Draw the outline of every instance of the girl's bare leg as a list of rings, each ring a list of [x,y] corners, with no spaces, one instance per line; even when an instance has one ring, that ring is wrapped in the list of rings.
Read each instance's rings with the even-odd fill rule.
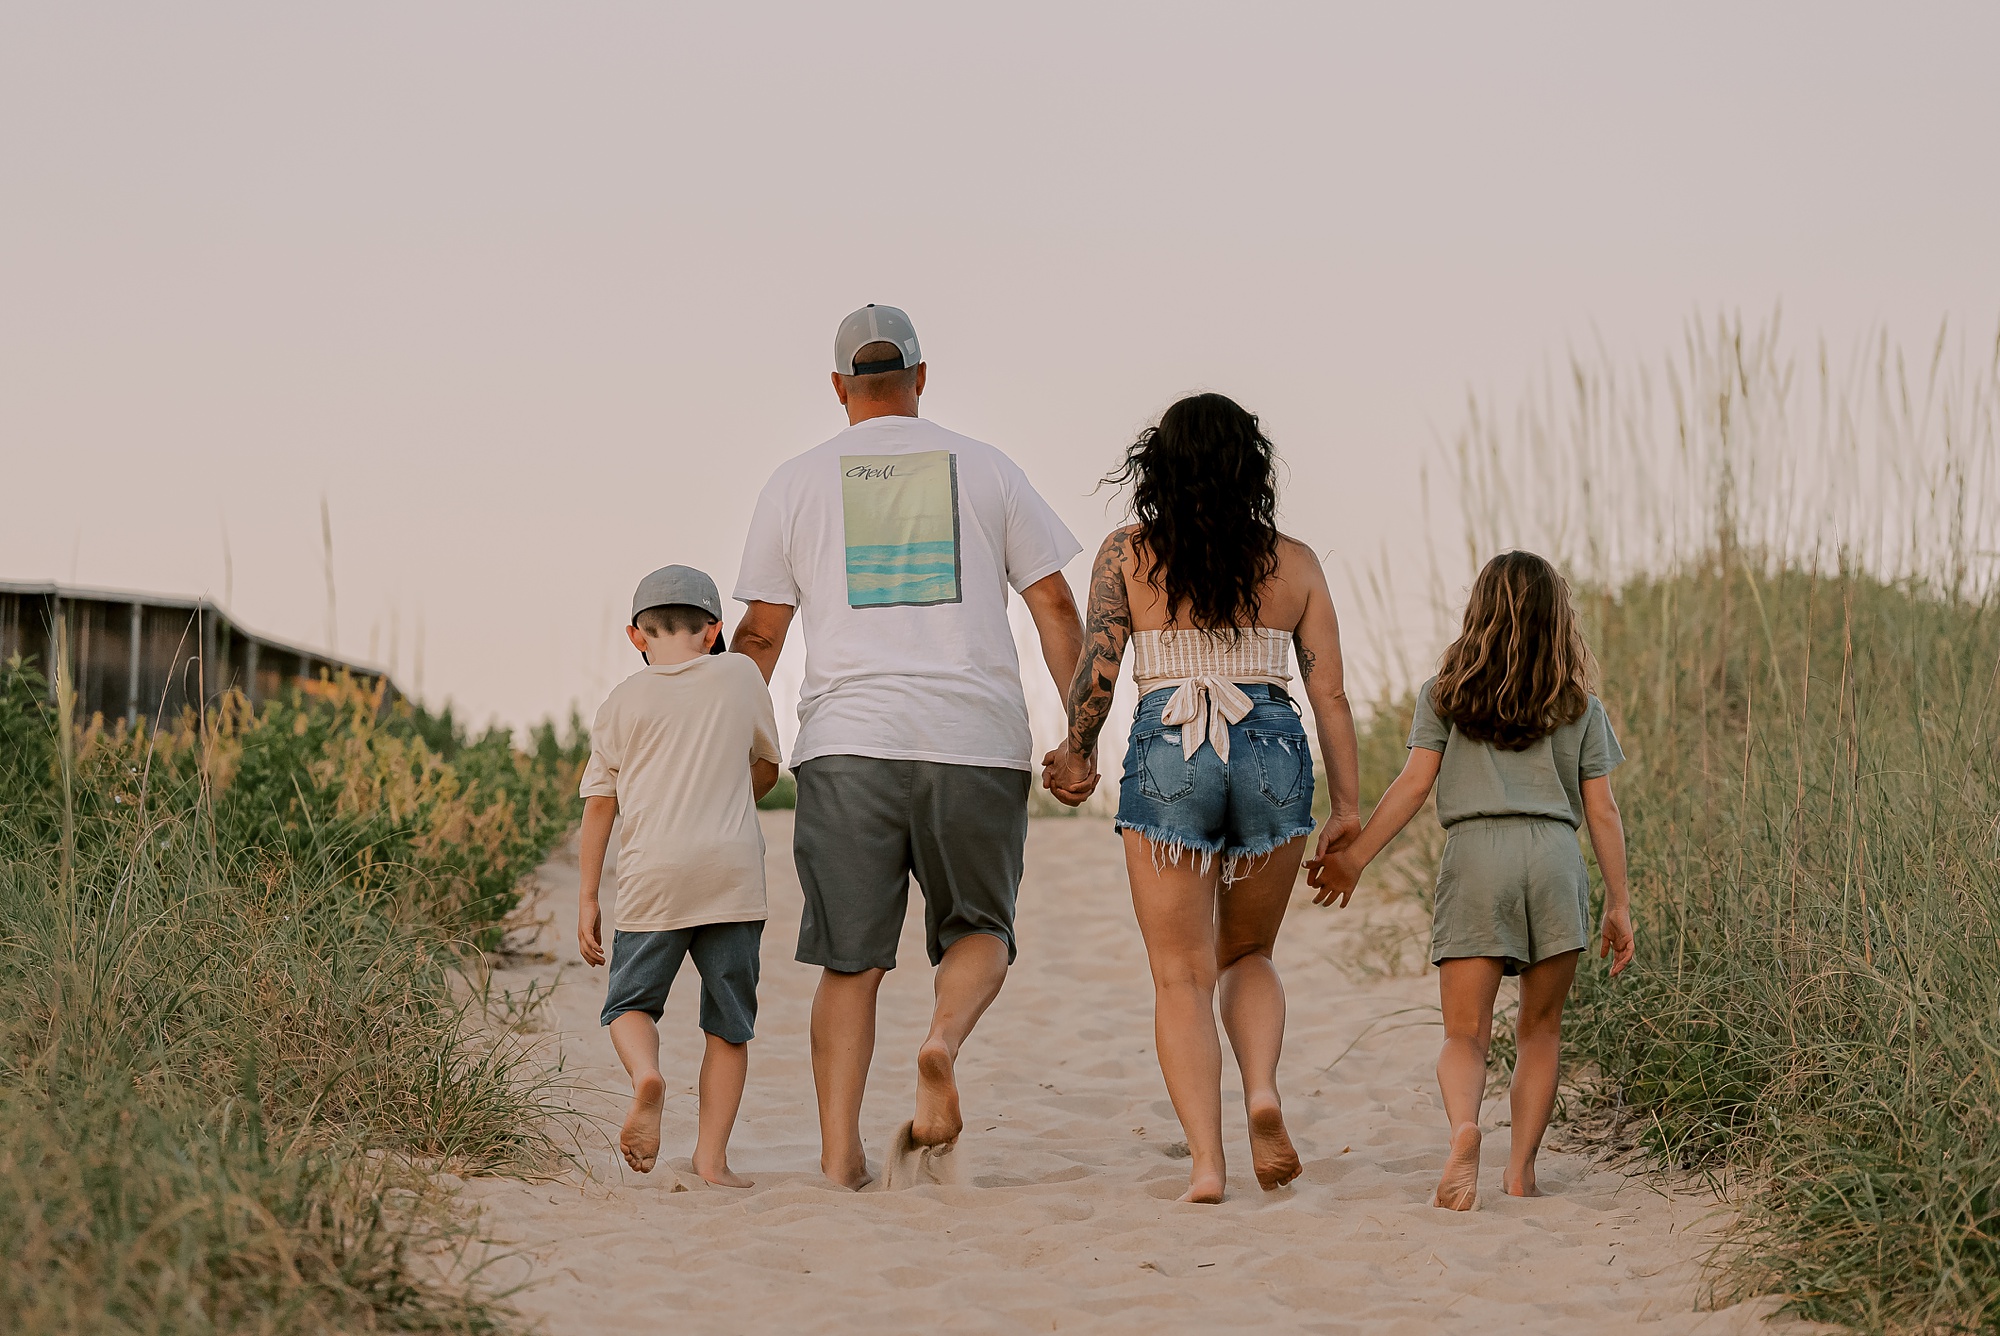
[[[1264,1190],[1276,1189],[1300,1175],[1301,1166],[1284,1124],[1276,1077],[1287,1015],[1284,988],[1272,960],[1273,946],[1293,892],[1306,841],[1303,836],[1256,860],[1248,874],[1227,886],[1219,897],[1217,947],[1221,1015],[1241,1072],[1251,1143],[1253,1171]]]
[[[1446,960],[1440,964],[1440,997],[1446,1036],[1436,1070],[1451,1132],[1449,1156],[1434,1199],[1436,1205],[1455,1210],[1470,1210],[1476,1202],[1480,1147],[1479,1114],[1484,1092],[1494,1004],[1504,965],[1499,958],[1472,957]]]
[[[1512,1196],[1539,1196],[1534,1163],[1553,1109],[1559,1074],[1560,1028],[1563,1008],[1577,969],[1581,952],[1570,952],[1543,960],[1525,970],[1521,977],[1521,998],[1516,1028],[1518,1054],[1510,1090],[1512,1147],[1503,1187]]]
[[[740,1105],[747,1078],[747,1044],[731,1044],[712,1033],[705,1033],[705,1051],[699,1074],[697,1142],[692,1163],[696,1172],[705,1180],[716,1185],[737,1188],[753,1187],[753,1182],[731,1172],[727,1162],[727,1145]]]
[[[1213,859],[1206,872],[1198,871],[1199,860],[1187,856],[1156,867],[1152,845],[1136,831],[1122,831],[1135,912],[1147,949],[1156,995],[1155,1018],[1156,1044],[1163,1077],[1192,1154],[1190,1186],[1182,1201],[1212,1203],[1222,1201],[1226,1179],[1221,1133],[1220,1050],[1214,1015],[1216,976],[1216,888],[1221,870]]]
[[[656,1023],[645,1012],[625,1012],[614,1018],[608,1028],[614,1047],[633,1082],[634,1097],[619,1138],[620,1151],[629,1166],[640,1173],[650,1173],[658,1157],[665,1086],[658,1065],[659,1040]]]

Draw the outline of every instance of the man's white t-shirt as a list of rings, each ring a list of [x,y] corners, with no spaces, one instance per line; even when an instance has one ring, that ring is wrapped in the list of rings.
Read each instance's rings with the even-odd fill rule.
[[[1007,588],[1020,591],[1062,568],[1082,548],[1013,461],[997,449],[917,417],[888,416],[864,420],[778,468],[760,495],[749,529],[734,598],[796,606],[808,649],[792,765],[830,754],[1031,770],[1032,743],[1017,654],[1007,615]]]

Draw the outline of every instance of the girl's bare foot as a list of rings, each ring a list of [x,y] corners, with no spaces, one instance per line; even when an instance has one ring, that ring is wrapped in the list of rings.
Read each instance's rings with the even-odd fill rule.
[[[1253,1168],[1259,1185],[1267,1192],[1285,1185],[1300,1175],[1302,1167],[1285,1125],[1280,1106],[1274,1101],[1249,1107],[1248,1118]]]
[[[1504,1182],[1504,1189],[1508,1195],[1519,1197],[1539,1197],[1543,1195],[1538,1187],[1535,1171],[1531,1168],[1517,1177],[1511,1176]]]
[[[942,1040],[930,1039],[920,1049],[918,1055],[918,1082],[916,1112],[912,1125],[912,1139],[919,1145],[933,1146],[951,1144],[959,1135],[963,1126],[952,1055]]]
[[[1197,1172],[1191,1176],[1189,1190],[1176,1200],[1185,1203],[1208,1204],[1220,1204],[1224,1198],[1225,1177],[1221,1172]]]
[[[638,1173],[651,1173],[657,1159],[661,1137],[661,1119],[665,1093],[664,1078],[656,1071],[644,1074],[635,1081],[633,1102],[621,1130],[619,1146],[626,1163]]]
[[[698,1156],[693,1162],[693,1168],[706,1181],[712,1185],[731,1188],[748,1188],[754,1186],[754,1181],[741,1177],[730,1170],[725,1159],[711,1166],[705,1166]]]
[[[1459,1125],[1452,1134],[1448,1159],[1434,1198],[1434,1205],[1457,1211],[1471,1210],[1476,1205],[1481,1133],[1477,1123],[1468,1122]]]

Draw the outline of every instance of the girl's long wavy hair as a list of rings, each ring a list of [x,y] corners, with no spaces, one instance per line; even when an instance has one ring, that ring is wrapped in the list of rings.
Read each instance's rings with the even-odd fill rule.
[[[1460,635],[1443,654],[1432,698],[1438,714],[1467,737],[1507,750],[1522,750],[1582,715],[1587,707],[1594,665],[1579,628],[1566,582],[1544,558],[1516,550],[1488,561],[1473,585]]]
[[[1258,625],[1260,588],[1278,569],[1274,446],[1261,432],[1258,418],[1222,394],[1203,393],[1177,401],[1127,449],[1122,465],[1103,479],[1108,485],[1132,485],[1131,508],[1145,552],[1147,581],[1167,599],[1171,617],[1185,613],[1193,626],[1217,632]]]

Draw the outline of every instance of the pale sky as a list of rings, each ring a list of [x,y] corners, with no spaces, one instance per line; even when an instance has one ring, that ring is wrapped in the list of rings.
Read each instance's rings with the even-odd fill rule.
[[[2000,318],[2000,7],[1989,4],[930,5],[482,4],[6,5],[0,20],[0,575],[218,597],[252,628],[318,646],[327,638],[319,506],[332,516],[339,652],[388,663],[427,698],[514,723],[582,707],[637,664],[618,632],[636,578],[671,560],[703,566],[730,588],[752,499],[771,468],[844,424],[826,381],[837,319],[869,300],[907,309],[931,363],[924,413],[1013,454],[1090,550],[1119,511],[1091,486],[1137,429],[1185,391],[1216,388],[1261,414],[1289,469],[1282,521],[1342,570],[1421,560],[1420,469],[1460,422],[1468,390],[1504,403],[1571,346],[1600,339],[1615,358],[1657,361],[1696,312],[1784,310],[1787,329],[1842,344],[1877,328],[1924,346],[1944,316],[1989,338]],[[1349,603],[1350,645],[1378,631]]]

